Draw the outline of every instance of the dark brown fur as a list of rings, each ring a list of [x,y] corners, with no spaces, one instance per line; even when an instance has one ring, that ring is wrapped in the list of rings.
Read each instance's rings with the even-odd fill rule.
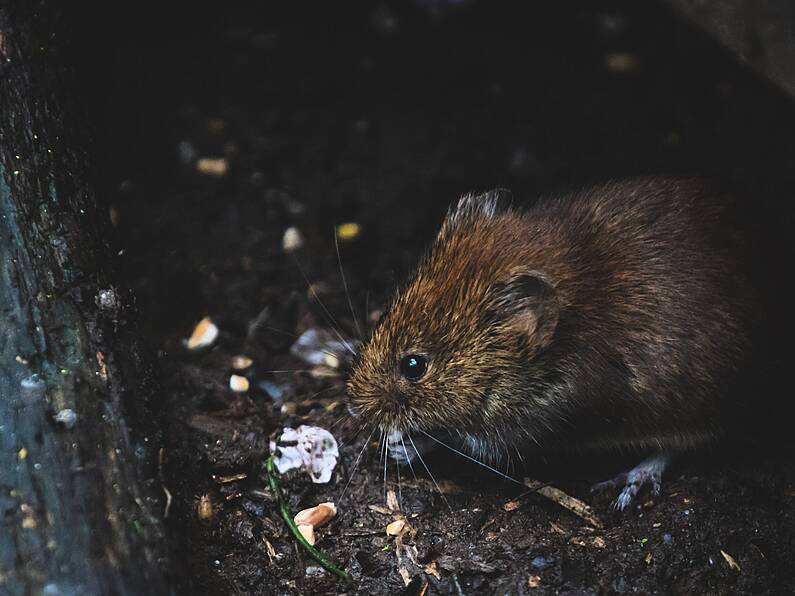
[[[749,357],[756,302],[745,272],[744,244],[729,207],[695,181],[650,178],[611,183],[564,198],[542,201],[524,213],[497,206],[497,193],[464,197],[446,218],[436,242],[407,287],[397,297],[363,349],[348,386],[356,412],[387,430],[443,431],[458,436],[474,456],[493,459],[510,451],[531,449],[554,450],[594,447],[687,448],[709,441],[720,433]],[[407,353],[427,354],[429,370],[416,382],[401,377],[398,362]]]

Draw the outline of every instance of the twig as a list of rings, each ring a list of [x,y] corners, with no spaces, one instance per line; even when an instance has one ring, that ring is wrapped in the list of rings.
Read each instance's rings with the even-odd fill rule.
[[[329,559],[319,550],[312,545],[303,537],[294,521],[279,485],[278,480],[278,475],[272,457],[269,457],[265,463],[265,469],[266,475],[271,491],[276,499],[280,514],[288,528],[300,546],[318,563],[325,569],[343,579],[350,581],[352,579],[349,573],[335,564]]]
[[[528,488],[567,509],[582,519],[596,528],[603,528],[603,523],[593,512],[590,506],[578,499],[569,495],[560,489],[550,485],[544,485],[537,481],[525,478],[524,483]]]

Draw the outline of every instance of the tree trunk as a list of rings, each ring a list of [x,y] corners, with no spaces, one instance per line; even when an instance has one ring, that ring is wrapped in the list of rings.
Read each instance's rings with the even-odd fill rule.
[[[161,520],[165,493],[156,481],[159,436],[148,408],[153,392],[152,376],[131,329],[132,307],[130,297],[113,283],[108,213],[92,191],[74,67],[69,60],[69,28],[60,2],[18,0],[0,5],[0,342],[0,583],[1,594],[157,594],[167,592],[165,574],[166,549]]]

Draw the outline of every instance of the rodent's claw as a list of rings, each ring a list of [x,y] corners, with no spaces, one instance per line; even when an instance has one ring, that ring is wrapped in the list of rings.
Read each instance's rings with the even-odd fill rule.
[[[613,479],[598,483],[592,487],[592,491],[623,487],[619,495],[613,503],[613,508],[617,511],[623,511],[632,503],[643,486],[651,484],[651,494],[658,497],[661,492],[662,475],[670,460],[668,454],[658,454],[645,460],[628,472],[620,474]]]

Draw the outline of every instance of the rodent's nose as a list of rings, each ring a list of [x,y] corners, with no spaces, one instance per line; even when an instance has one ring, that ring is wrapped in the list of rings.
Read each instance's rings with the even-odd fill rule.
[[[393,413],[399,413],[402,408],[404,408],[407,402],[406,398],[402,394],[391,392],[384,394],[382,408]]]

